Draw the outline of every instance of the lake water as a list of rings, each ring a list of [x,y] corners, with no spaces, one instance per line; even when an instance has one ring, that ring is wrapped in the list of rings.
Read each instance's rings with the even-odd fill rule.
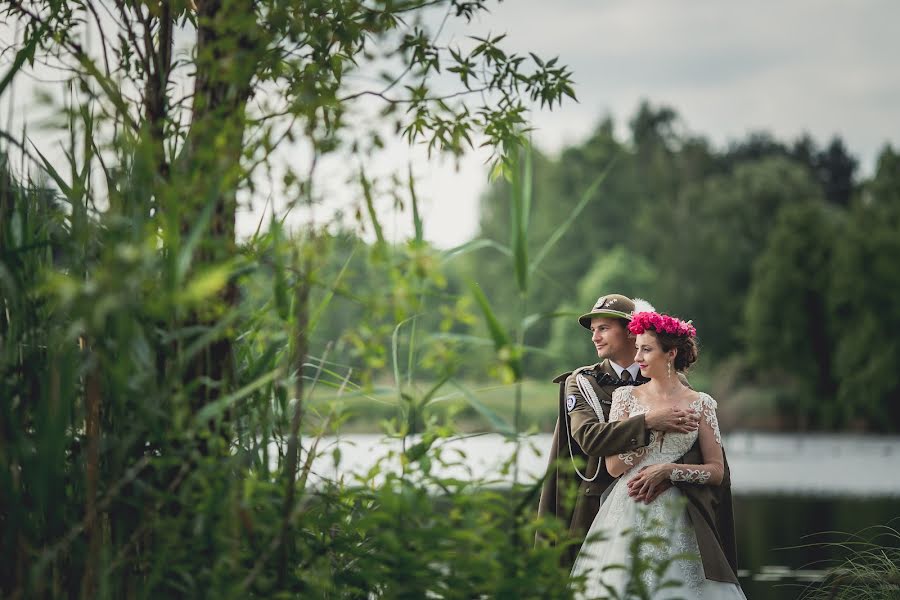
[[[866,528],[888,525],[900,530],[900,436],[874,436],[818,434],[772,434],[732,432],[723,438],[732,475],[741,580],[748,597],[782,600],[798,598],[805,587],[821,578],[826,562],[839,556],[836,549],[820,544],[848,539],[846,535],[820,535],[824,532],[854,533]],[[512,457],[517,444],[499,435],[483,434],[439,443],[445,456],[454,456],[454,465],[440,468],[445,476],[486,479],[498,486],[507,486],[513,481],[514,470],[503,476],[500,467]],[[345,478],[367,471],[379,460],[402,449],[402,442],[379,435],[362,434],[322,439],[319,448],[322,454],[313,465],[316,476],[330,479]],[[518,480],[526,484],[544,475],[551,435],[534,435],[521,439],[518,463]],[[397,468],[398,462],[389,458],[382,466]],[[335,464],[334,449],[339,448],[340,462]]]

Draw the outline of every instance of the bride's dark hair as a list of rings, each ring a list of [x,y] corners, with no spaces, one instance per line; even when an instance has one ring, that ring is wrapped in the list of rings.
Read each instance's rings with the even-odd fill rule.
[[[646,330],[656,336],[663,351],[667,352],[673,348],[678,350],[673,362],[673,366],[675,370],[681,372],[685,371],[698,359],[699,351],[699,347],[694,336],[682,336],[665,333],[661,333],[653,330]]]

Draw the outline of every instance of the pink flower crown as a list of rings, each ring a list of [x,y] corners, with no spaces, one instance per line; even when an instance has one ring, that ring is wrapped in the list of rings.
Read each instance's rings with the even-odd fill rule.
[[[696,330],[689,320],[686,322],[671,316],[654,312],[639,312],[634,314],[631,321],[628,326],[629,331],[634,334],[641,334],[648,330],[652,330],[658,333],[664,333],[679,336],[685,336],[692,337],[696,336]]]

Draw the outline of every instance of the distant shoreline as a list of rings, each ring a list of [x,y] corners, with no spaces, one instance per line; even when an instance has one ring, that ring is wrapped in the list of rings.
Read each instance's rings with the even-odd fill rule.
[[[846,434],[733,432],[722,436],[731,470],[733,491],[737,495],[788,495],[871,498],[878,497],[900,497],[900,479],[895,466],[900,455],[900,436]],[[482,481],[486,484],[504,487],[512,484],[512,472],[501,474],[501,464],[512,456],[516,444],[498,434],[477,434],[438,442],[449,464],[442,466],[433,461],[433,472],[449,477]],[[318,478],[335,479],[365,472],[390,452],[400,453],[402,441],[379,434],[349,434],[323,437],[319,445],[320,455],[313,464]],[[523,435],[519,460],[520,483],[532,483],[542,476],[546,467],[551,438],[549,434]],[[335,469],[332,451],[340,447],[340,465]],[[396,457],[384,464],[387,469],[398,469],[399,461]],[[407,438],[407,448],[415,443],[417,437]]]

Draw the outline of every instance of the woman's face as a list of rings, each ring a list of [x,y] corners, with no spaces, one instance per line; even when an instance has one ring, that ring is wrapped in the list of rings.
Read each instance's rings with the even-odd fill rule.
[[[642,375],[652,379],[664,379],[668,376],[670,376],[667,363],[673,360],[675,352],[674,349],[668,352],[663,352],[656,335],[651,332],[645,332],[637,335],[635,343],[636,347],[636,352],[634,360],[639,366]]]

